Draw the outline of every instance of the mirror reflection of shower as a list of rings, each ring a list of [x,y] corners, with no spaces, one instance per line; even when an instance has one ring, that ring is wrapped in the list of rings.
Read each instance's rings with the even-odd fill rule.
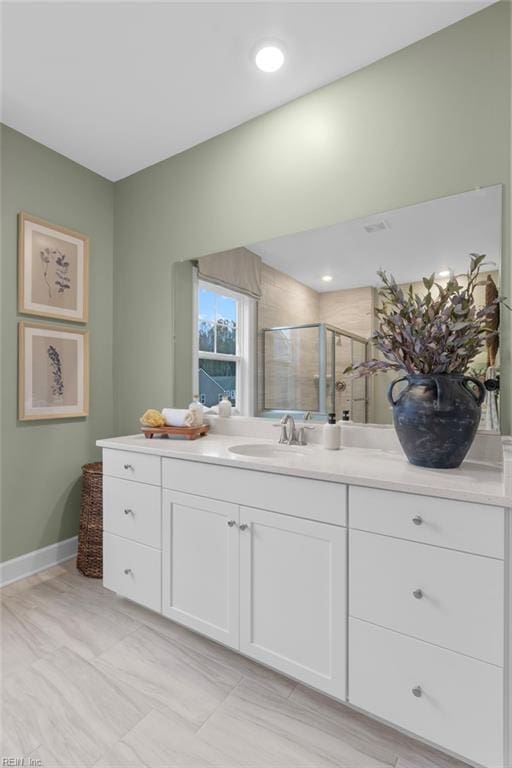
[[[274,416],[278,413],[293,412],[310,412],[323,419],[329,413],[336,413],[337,419],[346,418],[362,423],[368,422],[368,385],[366,379],[356,379],[343,373],[348,366],[364,361],[367,357],[367,340],[335,326],[324,323],[283,326],[263,329],[263,371],[261,409],[261,416]]]

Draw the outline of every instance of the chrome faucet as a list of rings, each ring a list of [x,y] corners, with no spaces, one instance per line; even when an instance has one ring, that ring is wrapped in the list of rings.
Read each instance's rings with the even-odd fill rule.
[[[315,430],[315,426],[310,426],[303,424],[298,428],[297,437],[297,444],[303,446],[307,445],[306,430]]]
[[[307,445],[306,434],[306,430],[315,430],[315,426],[311,426],[304,424],[301,425],[297,428],[293,415],[287,412],[282,418],[279,423],[274,424],[275,427],[280,427],[280,431],[279,444],[296,445],[304,446]],[[305,415],[305,421],[311,419],[311,415],[309,411],[309,416]]]
[[[283,417],[279,423],[276,423],[272,425],[275,427],[280,427],[280,434],[278,442],[280,444],[286,444],[287,442],[287,427]]]
[[[286,413],[278,424],[273,425],[281,428],[280,436],[278,442],[281,444],[295,445],[299,444],[296,428],[295,421],[291,414]]]

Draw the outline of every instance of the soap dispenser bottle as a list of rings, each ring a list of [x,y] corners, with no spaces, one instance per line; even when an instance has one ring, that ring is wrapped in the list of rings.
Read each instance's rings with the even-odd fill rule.
[[[336,417],[335,413],[330,413],[328,416],[328,421],[323,428],[323,445],[325,449],[332,450],[336,450],[340,449],[341,443],[341,429],[340,425],[336,423]]]
[[[219,402],[218,409],[219,417],[223,418],[227,418],[231,417],[232,413],[232,405],[227,394],[224,394],[221,401]]]
[[[203,407],[199,400],[199,395],[195,394],[192,401],[189,406],[189,411],[192,415],[193,422],[191,426],[195,427],[199,427],[203,425]]]

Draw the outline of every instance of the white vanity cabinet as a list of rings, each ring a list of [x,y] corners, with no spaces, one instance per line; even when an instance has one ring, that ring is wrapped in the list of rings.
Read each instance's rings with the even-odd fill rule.
[[[510,511],[499,506],[353,485],[274,472],[164,456],[109,447],[104,449],[104,582],[105,586],[239,652],[467,760],[487,768],[512,768],[511,534]]]
[[[164,615],[304,682],[342,699],[346,699],[346,575],[346,488],[343,484],[319,483],[311,488],[304,479],[212,466],[172,459],[163,459],[163,552],[162,611]],[[267,509],[256,507],[254,502],[267,504]],[[322,516],[336,524],[317,521]]]
[[[161,527],[161,459],[152,455],[143,455],[133,452],[104,449],[103,454],[103,585],[125,597],[156,611],[161,611],[161,550],[162,546]]]
[[[504,766],[504,715],[506,708],[505,671],[506,572],[503,557],[505,537],[505,510],[491,506],[357,487],[349,489],[350,526],[349,555],[349,701],[354,705],[489,768]]]
[[[163,526],[162,613],[172,619],[300,680],[342,699],[346,698],[346,532],[345,528],[187,493],[163,489]],[[199,474],[191,487],[201,489]]]
[[[242,506],[240,510],[240,650],[247,655],[341,699],[346,696],[346,528]]]
[[[239,506],[227,502],[169,490],[163,490],[163,546],[162,613],[172,619],[235,649],[239,647]]]

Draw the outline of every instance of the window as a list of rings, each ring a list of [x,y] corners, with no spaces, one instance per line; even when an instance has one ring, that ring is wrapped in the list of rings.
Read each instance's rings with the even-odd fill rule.
[[[197,286],[196,319],[196,350],[194,368],[194,378],[201,403],[209,407],[216,405],[226,393],[232,404],[244,415],[252,415],[252,378],[254,369],[252,363],[252,346],[253,317],[255,310],[255,301],[244,295],[233,292],[213,284],[198,281]]]

